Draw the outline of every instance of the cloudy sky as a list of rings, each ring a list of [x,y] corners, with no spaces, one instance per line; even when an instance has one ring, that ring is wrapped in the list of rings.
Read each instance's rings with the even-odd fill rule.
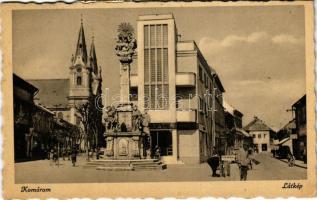
[[[13,71],[24,79],[68,78],[68,69],[71,57],[75,50],[80,23],[80,16],[83,15],[84,26],[87,44],[91,44],[91,37],[94,32],[98,61],[103,71],[103,88],[110,88],[110,94],[115,94],[119,87],[119,63],[114,51],[117,26],[122,22],[129,22],[132,26],[136,27],[138,15],[151,14],[160,14],[173,13],[175,18],[178,31],[182,36],[182,40],[195,40],[210,65],[217,71],[226,90],[225,97],[228,103],[244,113],[244,124],[248,123],[254,116],[258,116],[274,129],[279,128],[291,119],[291,113],[286,112],[296,100],[305,94],[305,67],[304,8],[300,6],[280,6],[258,7],[247,6],[243,7],[177,8],[125,9],[56,10],[13,11]]]

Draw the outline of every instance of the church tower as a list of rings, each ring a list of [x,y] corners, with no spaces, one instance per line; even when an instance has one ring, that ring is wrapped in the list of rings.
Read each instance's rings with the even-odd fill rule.
[[[93,95],[97,95],[95,96],[101,95],[101,85],[102,81],[101,70],[101,66],[98,66],[96,53],[94,41],[94,36],[93,36],[90,50],[89,59],[89,64],[88,62],[90,69],[91,67],[92,73],[92,91]]]
[[[79,125],[80,123],[77,115],[76,114],[76,110],[75,106],[81,103],[85,103],[89,98],[92,93],[92,67],[88,61],[87,49],[86,44],[83,23],[81,18],[81,23],[76,48],[75,55],[72,55],[71,64],[69,68],[69,81],[70,87],[68,100],[70,109],[70,122],[74,124]]]

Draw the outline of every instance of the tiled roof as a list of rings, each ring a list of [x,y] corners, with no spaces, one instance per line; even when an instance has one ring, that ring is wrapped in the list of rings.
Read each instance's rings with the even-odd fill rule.
[[[244,130],[249,131],[273,131],[270,127],[263,122],[263,121],[256,117],[254,117],[254,118],[249,124],[244,127]]]
[[[68,104],[68,102],[67,98],[69,94],[69,80],[67,79],[40,79],[36,80],[28,80],[28,82],[32,84],[39,89],[39,93],[35,96],[35,100],[41,105],[47,108],[66,108]]]

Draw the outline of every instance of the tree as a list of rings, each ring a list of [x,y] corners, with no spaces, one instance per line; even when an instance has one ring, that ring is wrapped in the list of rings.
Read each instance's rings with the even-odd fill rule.
[[[80,120],[83,126],[84,131],[84,135],[85,149],[87,152],[87,156],[89,160],[88,149],[92,147],[92,143],[95,148],[98,144],[98,137],[101,130],[102,123],[101,119],[102,115],[101,111],[96,108],[95,103],[95,97],[91,96],[87,101],[83,103],[76,106],[75,107],[77,112],[80,116]]]

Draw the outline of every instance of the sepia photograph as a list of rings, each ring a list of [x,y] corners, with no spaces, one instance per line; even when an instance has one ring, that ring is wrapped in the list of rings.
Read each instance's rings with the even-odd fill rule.
[[[314,101],[313,87],[314,79],[306,74],[313,72],[313,66],[308,63],[308,54],[312,56],[307,41],[307,10],[303,4],[262,6],[253,4],[246,6],[143,6],[76,8],[12,9],[12,70],[10,74],[12,99],[12,134],[12,155],[13,184],[19,184],[20,193],[51,192],[50,187],[42,187],[37,184],[100,183],[181,183],[190,182],[209,183],[256,184],[262,181],[283,181],[278,190],[302,190],[303,182],[309,180],[308,170],[315,160],[312,144],[310,154],[307,139],[315,140],[313,129],[307,128],[307,122],[314,123],[314,115],[310,119],[306,104]]]

